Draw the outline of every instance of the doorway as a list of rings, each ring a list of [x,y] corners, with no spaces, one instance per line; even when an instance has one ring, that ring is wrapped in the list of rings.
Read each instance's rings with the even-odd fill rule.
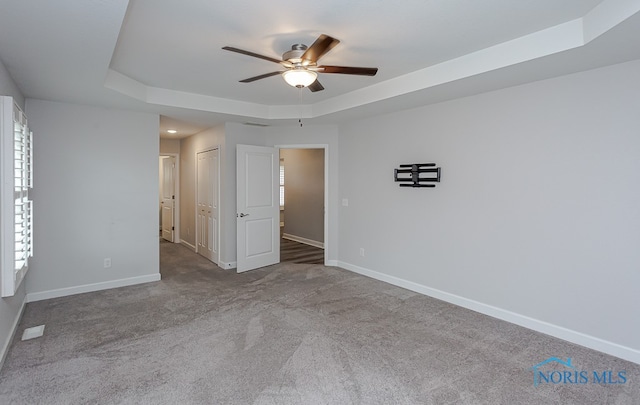
[[[236,227],[237,231],[236,240],[237,271],[242,272],[280,262],[280,231],[279,227],[278,174],[278,165],[280,150],[285,149],[322,149],[324,153],[324,171],[323,204],[320,210],[323,217],[323,265],[329,263],[329,252],[330,242],[328,236],[329,210],[328,197],[329,185],[328,181],[329,163],[328,144],[277,145],[272,147],[246,145],[236,144],[236,151]]]
[[[280,191],[281,261],[289,261],[298,263],[321,264],[326,264],[326,247],[327,224],[326,216],[327,198],[327,176],[326,147],[322,145],[304,145],[302,146],[280,146]]]
[[[159,222],[160,236],[165,240],[175,243],[180,243],[179,222],[179,211],[180,207],[179,188],[179,154],[175,153],[167,153],[159,156]]]

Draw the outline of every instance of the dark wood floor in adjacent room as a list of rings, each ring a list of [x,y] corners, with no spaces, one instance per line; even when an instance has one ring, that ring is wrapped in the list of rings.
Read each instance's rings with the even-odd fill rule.
[[[287,239],[281,238],[281,262],[287,262],[311,264],[324,264],[324,249],[319,248],[293,241]]]

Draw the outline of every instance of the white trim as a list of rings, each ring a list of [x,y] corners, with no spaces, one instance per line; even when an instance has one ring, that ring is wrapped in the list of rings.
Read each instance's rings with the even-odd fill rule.
[[[151,282],[160,281],[161,277],[159,273],[147,275],[108,281],[64,288],[27,294],[27,302],[32,302],[61,297],[78,294],[98,291],[146,283]]]
[[[14,338],[17,331],[18,326],[22,318],[27,302],[27,296],[25,295],[19,311],[17,314],[11,329],[11,332],[7,338],[7,340],[3,343],[2,348],[0,354],[0,370],[2,370],[5,360],[12,342]]]
[[[232,269],[237,268],[237,263],[236,261],[230,262],[223,262],[221,261],[217,264],[219,268],[226,269]]]
[[[160,153],[159,157],[175,157],[175,166],[176,164],[174,175],[174,193],[175,197],[174,206],[174,243],[180,243],[181,238],[180,231],[180,153],[170,152],[172,153]]]
[[[288,144],[284,145],[275,145],[274,147],[278,149],[324,149],[324,239],[323,243],[324,253],[324,264],[328,265],[330,255],[329,232],[329,214],[330,210],[329,197],[329,144]]]
[[[324,243],[302,237],[285,233],[284,232],[282,238],[290,240],[304,244],[319,248],[324,249]]]
[[[196,246],[193,245],[183,239],[183,240],[180,241],[181,244],[184,245],[190,249],[194,252],[197,253],[196,250]]]
[[[393,276],[378,272],[341,261],[336,264],[344,269],[397,286],[438,299],[499,319],[539,332],[573,343],[636,363],[640,365],[640,350],[628,347],[543,321],[456,295]]]
[[[326,260],[325,266],[330,266],[337,267],[338,265],[338,261],[336,260],[328,260],[327,262]]]

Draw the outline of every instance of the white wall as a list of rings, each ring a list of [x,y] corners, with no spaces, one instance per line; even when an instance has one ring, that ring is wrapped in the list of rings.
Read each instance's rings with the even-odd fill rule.
[[[34,187],[33,191],[35,219],[34,256],[27,278],[27,288],[29,300],[43,299],[55,296],[151,281],[159,279],[159,258],[157,208],[158,189],[159,115],[114,110],[55,102],[27,99],[27,111],[32,129],[37,136],[34,143]],[[103,268],[103,258],[111,258],[112,268]]]
[[[346,124],[340,127],[340,198],[348,198],[349,207],[340,207],[340,265],[418,289],[533,327],[617,355],[640,362],[640,210],[640,61],[636,61]],[[434,189],[399,188],[393,180],[393,170],[403,163],[435,162],[442,167],[442,182]],[[359,255],[359,248],[365,248],[365,257]]]
[[[0,298],[0,368],[1,368],[7,351],[10,344],[13,332],[18,322],[26,295],[25,282],[23,281],[13,297],[5,298]],[[16,84],[10,76],[2,62],[0,60],[0,95],[13,97],[15,102],[24,109],[24,98]],[[37,134],[35,135],[37,140]]]

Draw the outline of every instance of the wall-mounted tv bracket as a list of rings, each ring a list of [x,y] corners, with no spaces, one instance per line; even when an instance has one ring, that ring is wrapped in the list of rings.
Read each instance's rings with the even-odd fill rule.
[[[394,169],[394,178],[395,182],[410,183],[412,184],[400,184],[399,187],[406,187],[421,188],[428,187],[433,188],[436,184],[427,184],[430,183],[440,182],[441,172],[441,167],[435,167],[436,163],[423,163],[421,164],[405,164],[399,165],[400,169]],[[432,175],[422,175],[429,172]]]

